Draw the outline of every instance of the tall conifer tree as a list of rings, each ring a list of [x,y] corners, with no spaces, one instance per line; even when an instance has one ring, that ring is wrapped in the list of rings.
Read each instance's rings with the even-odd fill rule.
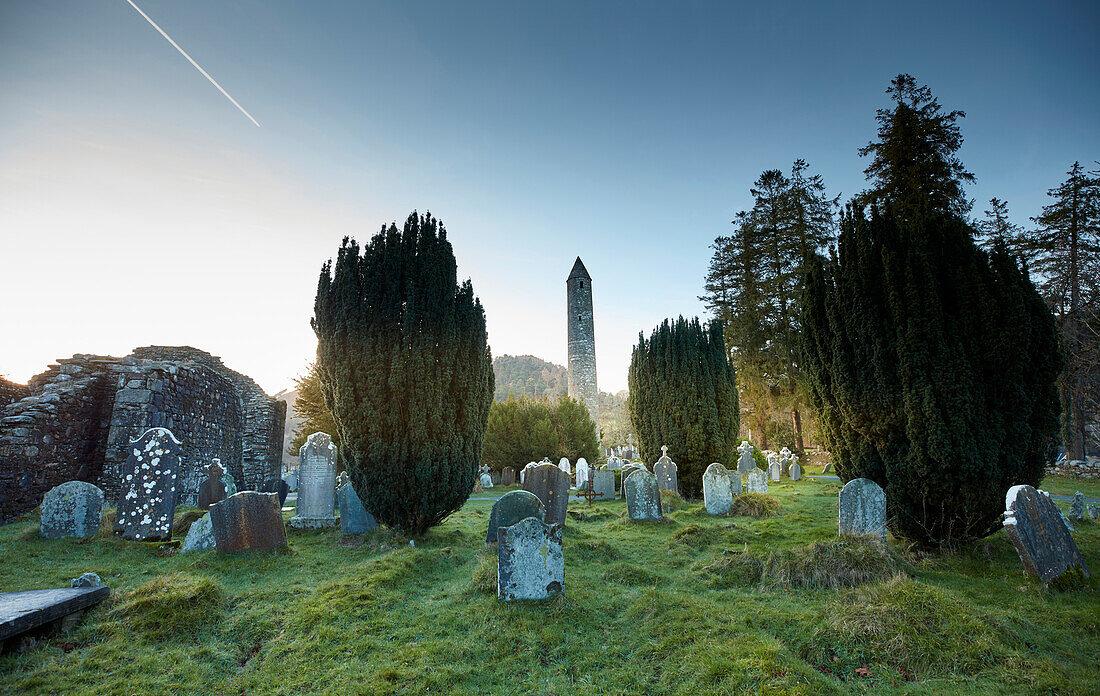
[[[444,228],[432,215],[411,214],[400,231],[394,224],[382,229],[361,252],[356,242],[345,237],[334,265],[327,261],[320,275],[312,325],[318,338],[318,364],[324,397],[341,437],[341,454],[355,488],[367,509],[383,524],[419,535],[462,506],[473,487],[494,384],[483,309],[469,281],[458,284],[455,258]]]

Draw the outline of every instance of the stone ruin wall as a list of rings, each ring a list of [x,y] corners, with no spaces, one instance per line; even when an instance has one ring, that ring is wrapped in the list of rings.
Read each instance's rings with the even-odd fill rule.
[[[8,380],[0,375],[0,407],[17,401],[29,395],[29,389],[25,386]]]
[[[31,380],[25,389],[29,395],[5,406],[0,401],[0,524],[36,507],[47,490],[69,480],[84,480],[102,487],[112,503],[120,490],[119,469],[129,453],[129,439],[139,437],[148,427],[169,427],[182,443],[179,503],[196,503],[197,489],[212,458],[218,457],[242,489],[259,489],[266,480],[279,476],[286,403],[271,400],[252,380],[225,367],[218,358],[190,347],[145,347],[124,358],[82,355],[60,361]]]

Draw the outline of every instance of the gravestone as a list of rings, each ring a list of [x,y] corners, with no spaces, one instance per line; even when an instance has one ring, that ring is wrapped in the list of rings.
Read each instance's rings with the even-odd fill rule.
[[[176,487],[177,505],[184,505],[197,506],[200,486],[203,478],[203,473],[198,465],[191,467],[183,467],[183,473],[179,476]]]
[[[229,473],[227,472],[222,475],[221,480],[223,484],[225,492],[225,497],[231,496],[238,492],[234,477]]]
[[[648,471],[643,467],[636,463],[629,463],[621,470],[620,491],[620,498],[625,499],[626,495],[626,481],[633,473],[641,471]]]
[[[577,463],[576,468],[576,487],[580,489],[588,487],[588,482],[591,476],[591,469],[584,458],[580,458]]]
[[[1084,495],[1078,490],[1074,495],[1069,511],[1069,518],[1073,520],[1082,521],[1086,519],[1086,512]]]
[[[615,472],[609,469],[602,468],[592,472],[591,479],[593,491],[597,496],[596,500],[601,501],[609,501],[615,499]]]
[[[10,639],[73,615],[79,616],[83,611],[97,604],[108,596],[110,591],[106,585],[22,591],[0,593],[0,646]]]
[[[284,505],[289,493],[289,488],[286,482],[281,479],[267,479],[261,486],[260,492],[277,494],[280,507]]]
[[[738,447],[738,451],[741,452],[738,462],[737,469],[739,475],[746,475],[753,470],[757,468],[755,460],[752,455],[753,449],[752,445],[747,441],[743,441],[741,445]]]
[[[563,526],[546,524],[534,517],[527,517],[512,526],[498,528],[498,599],[503,601],[544,599],[560,594],[563,590],[564,581]]]
[[[377,522],[373,515],[366,510],[358,495],[344,472],[342,474],[344,480],[337,489],[337,496],[340,513],[340,525],[342,534],[359,534],[377,530]]]
[[[264,493],[253,491],[243,491],[213,505],[210,512],[216,549],[220,552],[233,552],[279,548],[288,545],[277,493]]]
[[[479,477],[479,482],[483,489],[489,489],[493,487],[493,484],[491,475],[487,473],[482,473]]]
[[[886,525],[886,499],[885,492],[877,483],[865,478],[855,478],[845,484],[839,494],[839,535],[876,535],[885,545],[887,532]]]
[[[778,455],[773,453],[768,455],[768,476],[771,481],[778,482],[781,480],[781,476],[783,469]]]
[[[501,476],[501,486],[510,486],[515,485],[516,474],[514,469],[510,467],[504,467]]]
[[[296,473],[291,473],[284,477],[284,479],[288,485],[288,489],[292,492],[297,491],[298,483],[298,477]]]
[[[822,474],[828,474],[832,472],[832,466],[833,466],[831,462],[828,462],[823,469]]]
[[[1006,495],[1006,510],[1003,524],[1027,572],[1046,582],[1051,582],[1069,571],[1079,570],[1086,577],[1090,576],[1084,559],[1074,541],[1062,522],[1058,509],[1045,492],[1037,490],[1029,485],[1018,485],[1010,488]]]
[[[758,468],[753,467],[746,476],[746,491],[752,493],[768,494],[768,478],[764,471]]]
[[[497,543],[497,535],[498,529],[511,526],[531,516],[541,522],[545,522],[545,508],[541,500],[531,492],[524,490],[509,491],[495,502],[491,509],[485,543]]]
[[[559,468],[551,464],[543,464],[532,468],[527,474],[524,484],[524,489],[536,495],[543,504],[546,512],[545,520],[547,524],[565,524],[570,482],[567,474]]]
[[[654,466],[654,474],[657,480],[658,486],[661,490],[668,490],[678,493],[678,466],[667,455],[668,446],[662,446],[662,456]]]
[[[629,520],[640,521],[658,520],[662,518],[662,509],[660,492],[655,475],[643,470],[639,470],[630,475],[624,484],[628,514]]]
[[[706,470],[703,476],[703,489],[705,508],[708,513],[714,515],[723,515],[728,513],[732,507],[733,497],[732,481],[729,471],[719,463],[712,463]],[[740,479],[738,475],[738,483],[740,486]]]
[[[71,481],[52,488],[44,496],[41,505],[40,536],[50,539],[58,539],[66,537],[89,538],[98,534],[102,518],[102,509],[105,502],[105,493],[93,484],[81,481]]]
[[[572,470],[569,458],[564,457],[559,460],[558,467],[561,470],[568,476],[572,477]]]
[[[1100,519],[1100,505],[1089,504],[1087,507],[1087,513],[1090,519],[1094,521]]]
[[[490,472],[492,484],[495,486],[500,485],[502,476],[501,472],[495,471]]]
[[[791,481],[799,481],[802,475],[801,472],[801,468],[798,462],[796,457],[790,465],[788,472],[789,477]]]
[[[228,495],[222,479],[224,472],[221,466],[220,459],[214,458],[208,469],[207,477],[200,484],[198,500],[198,508],[209,511],[210,506],[224,499]]]
[[[211,516],[209,513],[192,523],[181,547],[180,552],[186,552],[213,549],[216,547]]]
[[[336,448],[332,443],[329,434],[318,432],[309,436],[299,452],[299,488],[295,515],[290,521],[290,525],[295,528],[325,528],[337,524],[334,513],[336,469]]]
[[[534,462],[529,462],[520,472],[520,476],[519,480],[521,485],[525,484],[527,472],[528,474],[531,469],[539,465]]]
[[[114,530],[125,539],[147,541],[167,541],[171,539],[171,530],[175,510],[177,475],[180,465],[181,444],[168,428],[157,427],[146,430],[139,438],[130,440],[127,459],[121,470],[121,493],[117,503]]]

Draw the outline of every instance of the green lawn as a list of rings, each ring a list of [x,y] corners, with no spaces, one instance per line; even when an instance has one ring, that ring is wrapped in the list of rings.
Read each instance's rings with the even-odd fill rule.
[[[34,517],[0,528],[0,590],[60,587],[84,571],[95,571],[112,587],[112,597],[75,629],[19,654],[0,656],[0,694],[555,694],[1094,694],[1100,681],[1100,596],[1096,582],[1057,592],[1026,576],[1003,531],[960,551],[927,556],[891,539],[889,556],[869,557],[865,547],[835,543],[837,484],[805,480],[771,486],[779,514],[769,518],[714,518],[690,502],[671,512],[667,523],[627,524],[622,502],[572,503],[565,539],[566,595],[544,603],[498,603],[495,593],[495,552],[484,551],[482,543],[491,502],[474,500],[410,548],[408,541],[381,532],[364,539],[343,539],[337,531],[291,533],[287,552],[223,556],[211,551],[182,555],[154,544],[124,542],[107,535],[86,542],[40,540]],[[805,589],[801,584],[827,569],[827,577],[875,576],[881,579],[847,589]],[[1100,573],[1100,525],[1083,523],[1075,536],[1093,570]]]

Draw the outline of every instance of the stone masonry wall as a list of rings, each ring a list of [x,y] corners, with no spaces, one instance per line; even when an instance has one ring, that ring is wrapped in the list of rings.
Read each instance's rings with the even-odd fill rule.
[[[30,394],[28,387],[0,377],[0,407],[12,403],[21,399]]]

